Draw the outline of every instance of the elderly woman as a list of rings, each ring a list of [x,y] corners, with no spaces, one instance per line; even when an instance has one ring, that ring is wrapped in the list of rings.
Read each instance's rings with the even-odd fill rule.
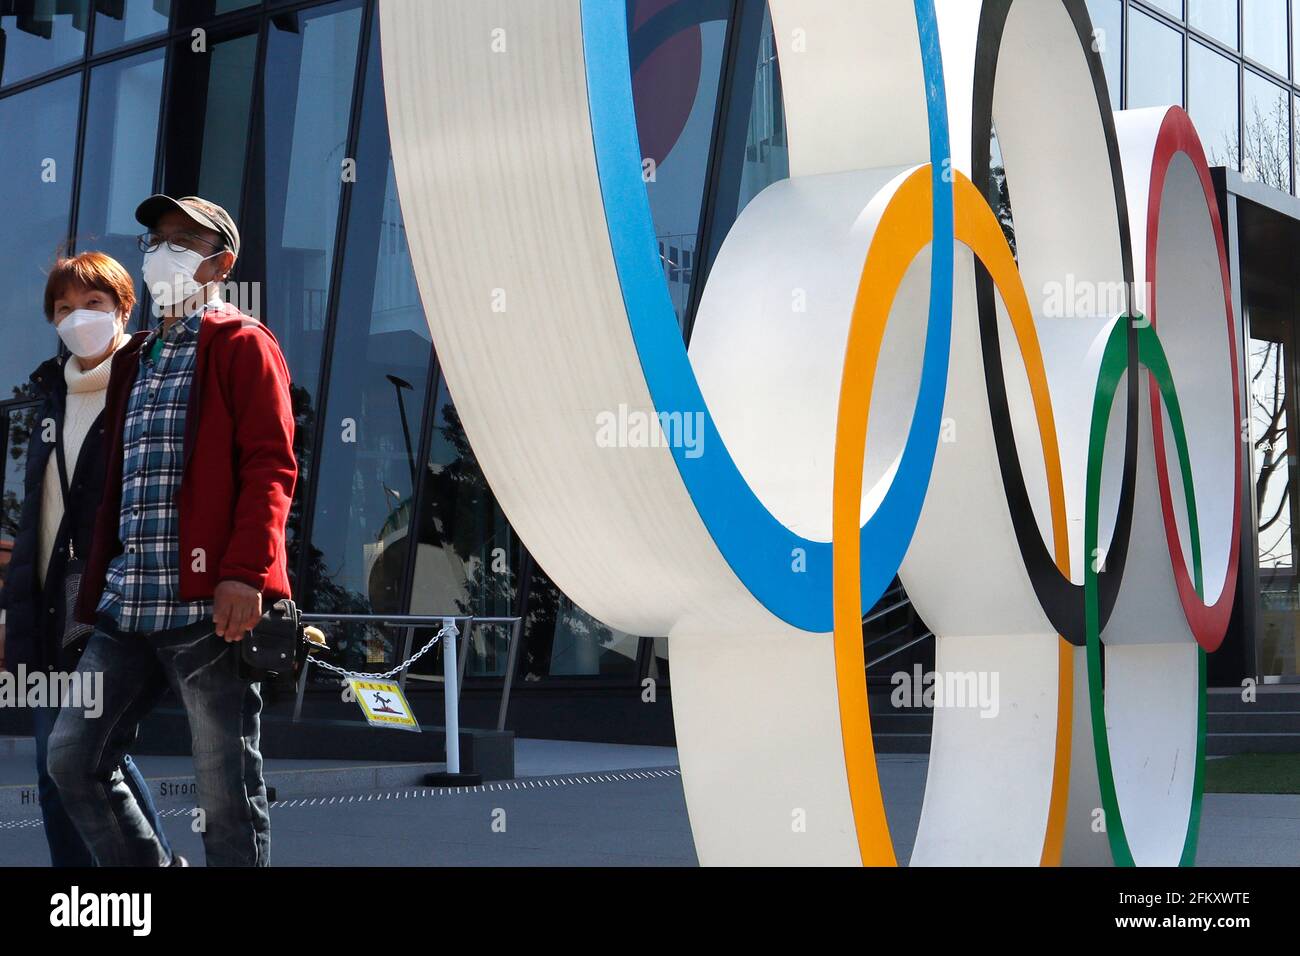
[[[103,447],[101,421],[114,353],[130,339],[125,331],[135,300],[132,278],[117,261],[97,251],[57,260],[45,286],[44,313],[71,354],[46,360],[30,377],[42,401],[28,445],[24,504],[0,605],[7,617],[0,629],[0,668],[73,672],[90,633],[70,618],[67,581],[89,549],[95,513],[102,496],[107,449]],[[57,789],[46,770],[47,742],[59,710],[56,706],[34,708],[38,793],[53,866],[93,866],[92,856],[61,805]],[[123,774],[165,847],[166,841],[146,784],[129,756],[112,774]]]

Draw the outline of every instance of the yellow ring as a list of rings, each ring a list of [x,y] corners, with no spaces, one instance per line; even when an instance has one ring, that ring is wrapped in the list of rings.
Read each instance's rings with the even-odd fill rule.
[[[859,531],[865,447],[874,379],[890,311],[905,274],[917,255],[933,240],[931,168],[920,166],[901,184],[883,214],[865,260],[848,335],[838,415],[833,494],[833,576],[834,644],[844,757],[860,852],[864,866],[897,866],[883,803],[870,725],[861,624]],[[1049,390],[1031,309],[1014,258],[995,215],[971,180],[957,171],[954,186],[956,240],[970,248],[990,274],[1006,305],[1029,381],[1044,459],[1057,567],[1068,575],[1069,547],[1059,449]],[[1055,763],[1041,865],[1059,865],[1064,837],[1071,753],[1073,694],[1073,651],[1068,642],[1058,638],[1058,698]]]

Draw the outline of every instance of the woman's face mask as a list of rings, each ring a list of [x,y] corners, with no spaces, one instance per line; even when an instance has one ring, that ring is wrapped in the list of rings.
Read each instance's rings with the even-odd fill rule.
[[[71,312],[58,323],[55,331],[71,352],[79,358],[87,359],[102,355],[117,337],[119,331],[117,313],[84,309]]]
[[[173,251],[166,243],[162,243],[154,250],[144,254],[142,273],[155,305],[164,308],[169,308],[180,304],[201,291],[204,286],[195,280],[195,274],[203,262],[220,254],[220,252],[205,257],[195,250]]]

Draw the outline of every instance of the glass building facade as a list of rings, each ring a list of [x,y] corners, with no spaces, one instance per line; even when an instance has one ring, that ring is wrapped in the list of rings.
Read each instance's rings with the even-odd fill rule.
[[[1300,542],[1292,515],[1300,512],[1300,487],[1296,481],[1297,435],[1291,424],[1299,420],[1295,329],[1300,312],[1295,253],[1300,236],[1300,165],[1300,0],[1087,0],[1115,109],[1175,104],[1185,107],[1195,121],[1215,174],[1233,271],[1245,363],[1243,391],[1248,411],[1242,434],[1249,441],[1248,472],[1243,475],[1243,559],[1237,605],[1223,650],[1209,659],[1212,683],[1234,684],[1247,676],[1282,682],[1300,681],[1300,582],[1295,571]]]
[[[1300,5],[1290,0],[1087,0],[1115,108],[1179,105],[1187,109],[1196,124],[1211,164],[1240,171],[1244,178],[1296,195],[1297,141],[1300,122]]]
[[[150,192],[203,195],[226,206],[240,223],[244,248],[233,277],[244,302],[277,335],[292,371],[300,478],[288,528],[295,597],[310,611],[371,615],[414,613],[523,617],[510,727],[528,735],[665,742],[671,739],[669,651],[665,640],[614,631],[575,606],[531,559],[492,496],[475,460],[442,377],[412,271],[389,147],[376,0],[0,0],[0,249],[7,266],[0,276],[6,347],[0,350],[0,447],[4,454],[0,542],[8,546],[21,504],[23,463],[35,407],[26,376],[59,345],[40,311],[45,272],[59,252],[101,248],[137,270],[135,205]],[[688,339],[705,277],[735,217],[760,190],[789,172],[779,68],[764,0],[627,0],[635,104],[664,276]],[[1300,110],[1300,0],[1088,0],[1115,107],[1178,103],[1190,109],[1213,159],[1244,183],[1294,203]],[[1280,292],[1247,314],[1252,378],[1272,396],[1257,425],[1252,537],[1260,543],[1248,584],[1260,607],[1235,618],[1241,662],[1224,672],[1296,676],[1296,543],[1290,516],[1300,503],[1293,477],[1295,281],[1293,268]],[[863,620],[869,674],[876,680],[933,656],[930,635],[897,585]],[[505,677],[507,628],[483,627],[470,635],[465,703],[473,723],[476,694],[494,703]],[[400,657],[408,634],[370,622],[331,629],[336,661],[380,670]],[[647,678],[655,681],[661,707],[641,708]],[[436,652],[416,665],[416,676],[440,672]]]

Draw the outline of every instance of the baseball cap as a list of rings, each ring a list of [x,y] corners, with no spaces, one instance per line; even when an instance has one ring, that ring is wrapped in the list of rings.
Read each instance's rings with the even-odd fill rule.
[[[158,194],[149,197],[137,207],[136,217],[142,226],[152,229],[166,212],[175,210],[180,212],[200,225],[219,233],[222,237],[228,250],[238,257],[240,248],[240,238],[238,230],[232,218],[221,206],[196,196],[183,197],[178,199],[162,194]]]

